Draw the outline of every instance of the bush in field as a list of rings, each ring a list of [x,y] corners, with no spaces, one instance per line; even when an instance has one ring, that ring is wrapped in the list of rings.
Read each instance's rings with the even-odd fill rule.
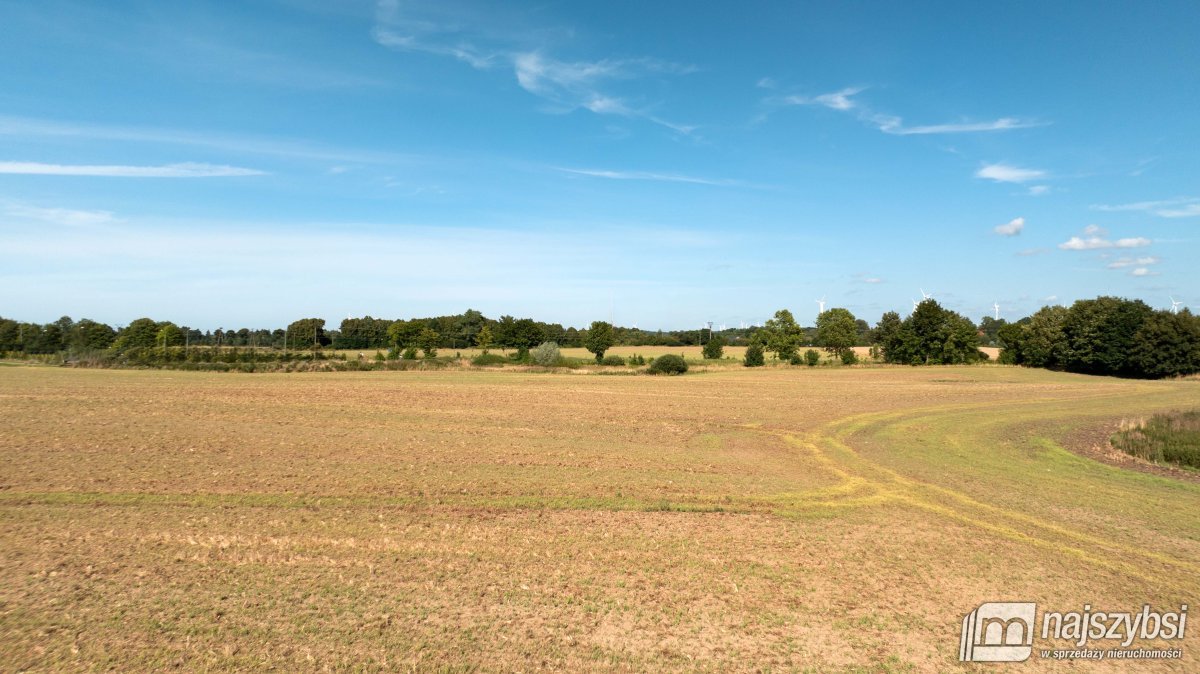
[[[558,344],[554,342],[547,341],[542,343],[533,350],[531,355],[533,362],[540,366],[549,367],[556,365],[560,357],[560,350]]]
[[[725,340],[722,336],[718,335],[712,337],[703,347],[702,352],[705,359],[715,360],[723,358],[723,350],[726,344]]]
[[[840,357],[841,361],[844,365],[853,365],[858,363],[858,358],[856,353],[851,349],[847,349],[842,352]]]
[[[634,366],[641,366],[646,364],[646,358],[640,354],[635,354],[630,356],[627,361],[629,365]]]
[[[607,366],[624,366],[628,363],[623,357],[614,354],[605,356],[601,361],[601,364]]]
[[[820,360],[820,354],[816,350],[810,349],[804,353],[805,363],[811,367],[818,365]]]
[[[651,374],[666,374],[670,375],[687,373],[688,368],[686,361],[680,356],[672,354],[666,354],[655,358],[648,369]]]
[[[418,356],[418,352],[416,346],[409,346],[402,352],[402,358],[405,360],[416,360]]]
[[[756,343],[752,343],[746,350],[744,358],[744,366],[749,367],[760,367],[764,365],[764,354],[762,346]]]
[[[478,356],[471,360],[472,365],[477,366],[495,366],[502,365],[508,362],[508,359],[502,355],[485,353]]]

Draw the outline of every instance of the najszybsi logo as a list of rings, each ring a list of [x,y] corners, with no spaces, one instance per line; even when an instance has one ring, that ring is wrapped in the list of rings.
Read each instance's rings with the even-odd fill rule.
[[[981,605],[963,618],[960,642],[960,662],[1019,662],[1028,659],[1032,652],[1033,631],[1035,622],[1036,604],[1031,602],[989,602]]]
[[[1076,648],[1040,651],[1040,657],[1064,659],[1174,659],[1181,656],[1181,649],[1127,649],[1135,639],[1150,640],[1182,640],[1185,634],[1188,607],[1185,603],[1178,611],[1153,611],[1148,603],[1138,612],[1114,612],[1094,611],[1088,603],[1081,612],[1043,612],[1040,639],[1069,640]],[[1036,618],[1036,604],[1032,602],[987,602],[963,617],[959,657],[962,662],[1020,662],[1028,659],[1032,653]],[[1121,648],[1086,648],[1088,642],[1098,640],[1118,641]]]

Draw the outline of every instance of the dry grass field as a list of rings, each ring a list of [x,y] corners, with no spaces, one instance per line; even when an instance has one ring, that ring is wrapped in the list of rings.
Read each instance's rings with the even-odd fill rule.
[[[756,671],[771,672],[1200,671],[1200,640],[1189,633],[1181,662],[1029,662],[1019,665],[960,665],[957,658],[961,617],[984,601],[1034,601],[1048,609],[1132,611],[1200,603],[1200,483],[1113,466],[1080,455],[1123,418],[1200,405],[1200,381],[1126,381],[993,366],[908,368],[728,368],[670,378],[472,370],[248,375],[0,366],[0,671]]]

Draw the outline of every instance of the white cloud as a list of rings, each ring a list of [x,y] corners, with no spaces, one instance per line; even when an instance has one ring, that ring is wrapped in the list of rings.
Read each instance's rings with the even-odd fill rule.
[[[1022,168],[1000,163],[983,165],[976,173],[976,177],[988,179],[998,182],[1021,183],[1046,177],[1047,173],[1043,170]]]
[[[878,284],[883,283],[883,279],[876,277],[867,277],[862,279],[862,283],[873,284]]]
[[[1143,268],[1137,268],[1131,271],[1130,275],[1137,277],[1154,276],[1158,275],[1158,272],[1153,272],[1147,268],[1141,267]]]
[[[1119,248],[1135,248],[1148,246],[1153,242],[1149,239],[1142,237],[1123,238],[1113,241],[1097,236],[1084,237],[1074,236],[1059,245],[1059,249],[1080,251]]]
[[[1155,201],[1147,201],[1124,204],[1112,205],[1097,204],[1090,207],[1095,210],[1111,212],[1131,211],[1146,212],[1165,218],[1179,218],[1200,216],[1200,199],[1193,197],[1180,197],[1172,199]]]
[[[1124,257],[1115,260],[1106,266],[1110,269],[1120,269],[1135,266],[1145,266],[1158,264],[1161,261],[1159,257],[1150,256],[1136,258]]]
[[[112,212],[100,210],[79,210],[75,209],[38,207],[24,204],[10,204],[3,207],[3,211],[6,216],[71,227],[92,227],[117,222],[116,218]]]
[[[777,83],[773,78],[769,77],[761,77],[756,83],[756,87],[766,89],[773,89],[777,87]]]
[[[993,121],[954,123],[905,127],[899,117],[879,116],[875,120],[882,132],[898,135],[919,135],[969,133],[1000,131],[1034,127],[1040,124],[1011,118],[1001,118]]]
[[[397,0],[381,0],[377,3],[376,22],[371,35],[378,44],[399,51],[419,52],[455,58],[479,70],[488,70],[502,66],[510,66],[519,86],[526,91],[550,102],[548,111],[561,113],[583,108],[599,115],[612,115],[644,119],[685,135],[692,133],[696,127],[669,121],[608,90],[618,80],[633,80],[650,75],[680,75],[694,72],[696,67],[649,58],[584,61],[562,61],[546,55],[540,47],[530,47],[546,43],[543,36],[523,35],[518,31],[507,34],[491,25],[497,21],[497,16],[449,16],[445,7],[435,6],[423,10],[428,16],[416,16],[417,10],[406,6],[403,13]],[[537,33],[526,28],[525,33]]]
[[[0,174],[114,177],[155,177],[178,178],[203,177],[231,177],[264,175],[264,171],[239,167],[191,162],[154,166],[106,165],[67,165],[30,162],[0,162]]]
[[[633,171],[618,171],[595,169],[556,168],[557,170],[572,174],[619,180],[629,180],[675,182],[719,186],[736,186],[745,184],[739,181],[724,179],[714,179],[676,174]]]
[[[1020,234],[1025,225],[1025,219],[1022,217],[1017,217],[1007,223],[995,226],[994,231],[999,235],[1011,237]]]
[[[294,139],[220,134],[165,128],[111,126],[0,116],[0,135],[24,138],[78,138],[201,147],[243,154],[253,154],[303,159],[316,159],[336,162],[393,163],[412,160],[414,156],[365,150],[336,148],[314,144],[308,141]]]
[[[844,112],[855,111],[860,119],[871,124],[884,133],[895,135],[922,135],[991,132],[1033,127],[1042,124],[1008,117],[982,122],[961,122],[926,125],[906,126],[901,117],[873,112],[852,97],[866,90],[866,87],[848,87],[838,91],[815,96],[793,95],[769,99],[765,102],[788,105],[817,105]]]
[[[1084,229],[1084,233],[1088,235],[1098,235],[1103,236],[1108,232],[1099,226],[1094,224],[1088,224]]]
[[[1033,196],[1042,196],[1050,193],[1051,189],[1049,185],[1033,185],[1028,188],[1028,195]]]

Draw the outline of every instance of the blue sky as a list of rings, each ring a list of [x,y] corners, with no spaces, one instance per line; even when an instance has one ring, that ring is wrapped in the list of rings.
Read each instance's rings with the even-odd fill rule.
[[[1013,320],[1044,305],[1107,294],[1200,305],[1200,185],[1196,150],[1200,145],[1200,6],[1195,3],[761,3],[627,2],[579,3],[337,2],[41,2],[0,2],[0,279],[0,315],[45,322],[64,314],[122,324],[143,315],[200,327],[273,327],[302,316],[423,316],[477,309],[581,326],[600,318],[652,329],[757,323],[784,306],[810,325],[820,297],[874,323],[887,309],[907,314],[922,291],[977,320],[999,303],[1002,316]]]

